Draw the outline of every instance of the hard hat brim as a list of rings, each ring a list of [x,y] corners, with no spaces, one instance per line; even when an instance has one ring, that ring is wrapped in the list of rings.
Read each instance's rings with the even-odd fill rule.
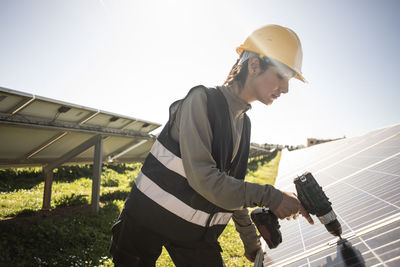
[[[300,73],[296,72],[296,74],[294,78],[295,78],[303,82],[304,83],[308,83],[308,82]]]

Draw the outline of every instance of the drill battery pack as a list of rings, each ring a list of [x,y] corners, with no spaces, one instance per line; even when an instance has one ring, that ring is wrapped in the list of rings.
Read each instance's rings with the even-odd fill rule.
[[[260,234],[266,242],[270,249],[276,248],[282,241],[282,237],[280,229],[279,231],[280,226],[277,217],[267,208],[259,208],[251,211],[251,218],[253,222],[256,226]]]

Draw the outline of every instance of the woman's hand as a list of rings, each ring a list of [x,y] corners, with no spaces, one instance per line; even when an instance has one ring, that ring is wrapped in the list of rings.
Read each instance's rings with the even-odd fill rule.
[[[259,250],[256,250],[252,252],[245,252],[244,256],[249,260],[249,261],[254,262],[257,254]]]
[[[301,204],[301,203],[294,193],[288,192],[282,192],[283,196],[282,200],[280,204],[276,210],[272,211],[279,219],[285,219],[289,220],[293,218],[293,219],[297,219],[297,218],[300,212],[304,218],[305,217],[310,224],[314,224],[313,220],[309,214]]]

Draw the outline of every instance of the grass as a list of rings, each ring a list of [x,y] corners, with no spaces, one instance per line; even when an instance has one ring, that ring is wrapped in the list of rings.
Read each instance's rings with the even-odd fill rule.
[[[246,177],[246,181],[254,183],[263,184],[267,184],[274,185],[276,178],[278,174],[278,169],[281,156],[281,152],[279,150],[277,153],[272,155],[272,157],[268,156],[264,158],[262,157],[251,162],[249,165],[256,165],[256,167],[248,168],[248,172]]]
[[[104,165],[101,179],[100,210],[97,214],[88,212],[88,204],[91,198],[91,167],[86,165],[75,167],[61,167],[54,176],[51,205],[53,209],[47,213],[40,211],[42,205],[44,184],[41,170],[37,168],[0,170],[0,266],[113,266],[111,257],[108,251],[111,235],[110,229],[122,209],[125,200],[140,168],[140,164],[118,165]],[[253,266],[243,255],[244,251],[242,243],[232,221],[231,221],[219,239],[223,251],[222,256],[227,266]],[[250,164],[246,180],[252,182],[273,184],[276,176],[280,157],[280,152],[272,160],[258,159]],[[157,262],[157,266],[174,266],[167,252],[164,248],[162,254]]]

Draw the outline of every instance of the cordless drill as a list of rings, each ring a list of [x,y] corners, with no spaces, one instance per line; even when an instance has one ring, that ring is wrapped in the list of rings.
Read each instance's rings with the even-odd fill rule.
[[[336,215],[332,208],[331,203],[321,187],[310,172],[307,172],[302,175],[294,179],[294,182],[296,187],[298,198],[307,212],[313,215],[316,215],[320,221],[333,236],[337,236],[341,239],[342,230],[341,225],[337,219]]]
[[[309,213],[317,216],[320,221],[332,235],[337,236],[341,239],[342,230],[341,225],[338,221],[327,196],[325,194],[321,187],[317,182],[310,172],[307,172],[293,180],[297,191],[298,198],[303,206],[307,211]],[[282,242],[282,237],[279,229],[280,227],[277,217],[267,208],[260,208],[255,210],[251,213],[251,217],[261,235],[268,245],[270,249],[275,248]]]

